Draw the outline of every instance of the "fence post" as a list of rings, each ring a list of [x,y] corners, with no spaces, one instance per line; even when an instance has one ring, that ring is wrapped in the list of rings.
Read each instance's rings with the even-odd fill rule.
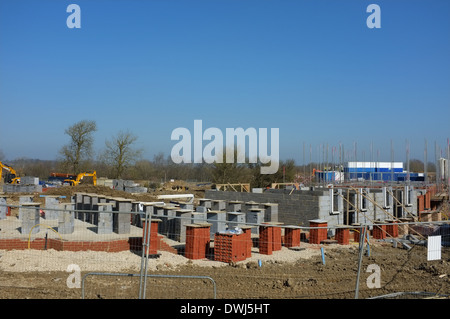
[[[147,209],[145,213],[144,224],[143,222],[144,228],[144,235],[142,239],[142,248],[141,265],[140,276],[139,295],[139,299],[145,299],[146,285],[147,280],[148,264],[148,257],[147,250],[150,244],[151,221],[151,216]],[[145,264],[144,262],[145,259]]]
[[[361,267],[363,252],[364,244],[366,236],[366,231],[367,227],[365,224],[363,227],[363,233],[361,237],[360,235],[359,249],[358,266],[356,283],[355,294],[355,299],[358,299],[359,291],[359,287],[360,275]]]

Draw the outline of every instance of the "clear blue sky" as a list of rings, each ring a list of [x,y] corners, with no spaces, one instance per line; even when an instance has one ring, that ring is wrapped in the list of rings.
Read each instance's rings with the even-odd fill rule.
[[[164,152],[167,157],[175,142],[170,139],[171,131],[180,126],[193,130],[194,119],[202,119],[204,128],[280,128],[280,159],[294,158],[300,165],[303,160],[303,146],[305,142],[308,161],[310,144],[316,161],[320,144],[338,148],[340,142],[349,153],[356,143],[359,160],[370,160],[370,142],[381,160],[390,160],[390,142],[394,143],[396,160],[404,160],[406,140],[411,144],[411,156],[423,160],[424,140],[428,141],[429,160],[434,160],[434,142],[446,149],[450,128],[450,0],[370,0],[178,0],[70,0],[32,1],[0,0],[0,149],[8,160],[20,157],[55,159],[60,148],[69,141],[64,129],[82,119],[96,120],[99,130],[94,134],[96,150],[102,150],[105,139],[127,128],[139,137],[137,147],[143,148],[145,157],[152,160],[154,154]],[[81,29],[68,29],[66,7],[73,2],[81,7]],[[368,29],[366,7],[373,2],[381,7],[381,29]]]

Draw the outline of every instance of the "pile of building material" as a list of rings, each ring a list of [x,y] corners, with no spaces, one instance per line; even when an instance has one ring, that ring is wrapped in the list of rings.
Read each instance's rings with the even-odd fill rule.
[[[146,187],[142,187],[137,183],[133,182],[135,181],[128,180],[114,179],[112,185],[114,186],[111,188],[118,190],[124,191],[130,193],[147,193],[148,189]]]
[[[20,184],[7,184],[3,185],[3,192],[8,193],[20,193],[18,192],[27,193],[42,192],[42,185],[39,185],[39,177],[25,176],[24,177],[20,177]]]

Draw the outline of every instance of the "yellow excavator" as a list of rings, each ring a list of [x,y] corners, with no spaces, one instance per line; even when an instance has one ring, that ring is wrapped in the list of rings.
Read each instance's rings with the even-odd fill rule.
[[[93,177],[93,183],[94,187],[97,183],[97,180],[96,171],[92,172],[94,173],[86,173],[88,172],[78,174],[76,178],[77,179],[66,179],[65,178],[64,183],[68,183],[71,186],[75,186],[79,185],[81,181],[84,177],[89,176]]]
[[[10,184],[20,184],[20,177],[17,177],[17,173],[12,167],[1,162],[0,163],[0,177],[1,177],[3,169],[4,169],[9,172],[7,172],[4,177],[4,182]]]

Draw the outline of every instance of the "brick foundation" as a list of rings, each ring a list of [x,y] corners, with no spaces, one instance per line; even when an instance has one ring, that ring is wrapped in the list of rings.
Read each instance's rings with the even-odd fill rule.
[[[299,247],[300,245],[301,233],[301,229],[299,228],[285,228],[284,245],[289,248],[294,247]]]
[[[282,223],[274,222],[267,222],[269,223],[264,223],[273,226],[272,229],[272,236],[271,240],[272,244],[272,251],[278,251],[282,249],[282,226],[281,228]]]
[[[424,196],[424,210],[429,209],[431,209],[431,196],[432,196],[430,191],[427,191]]]
[[[351,225],[356,227],[352,230],[353,234],[353,238],[354,242],[359,242],[360,240],[360,238],[364,230],[365,229],[359,226],[362,226],[358,223],[355,223]],[[367,242],[367,232],[370,230],[366,229],[366,237],[365,242]]]
[[[245,237],[245,248],[246,258],[252,257],[251,256],[251,250],[253,246],[253,244],[251,236],[251,229],[254,227],[244,226],[242,229],[244,233]]]
[[[314,228],[317,227],[327,227],[327,222],[325,221],[315,220],[311,220],[310,223],[310,227],[313,227],[310,229],[310,233],[309,242],[312,244],[320,244],[322,241],[327,239],[327,228]]]
[[[372,237],[375,239],[382,239],[386,238],[386,225],[378,222],[373,225]]]
[[[344,245],[348,245],[349,243],[350,230],[347,228],[336,228],[335,239],[337,240],[338,244]]]
[[[150,230],[149,247],[147,247],[147,249],[146,254],[151,255],[156,255],[158,251],[159,244],[160,238],[158,235],[158,226],[161,221],[162,220],[156,219],[152,219],[151,222]],[[146,236],[146,231],[148,231],[148,227],[146,222],[144,221],[142,222],[143,226],[143,234],[142,241],[144,241]]]
[[[47,249],[53,249],[59,251],[94,251],[117,252],[138,249],[142,248],[142,238],[138,237],[131,237],[131,238],[107,241],[67,241],[59,239],[55,239],[51,238],[47,239]],[[18,239],[0,239],[0,249],[11,250],[23,250],[28,249],[28,240]],[[30,242],[30,249],[43,250],[45,249],[45,238],[36,238]]]
[[[269,255],[271,255],[273,251],[273,228],[275,227],[269,226],[260,226],[259,229],[259,253]]]
[[[421,195],[417,196],[417,211],[421,212],[421,211],[425,210],[425,197],[424,195]]]
[[[393,237],[395,238],[399,236],[399,230],[398,225],[394,224],[397,223],[393,220],[387,220],[385,221],[389,224],[386,225],[386,234],[391,237]]]

